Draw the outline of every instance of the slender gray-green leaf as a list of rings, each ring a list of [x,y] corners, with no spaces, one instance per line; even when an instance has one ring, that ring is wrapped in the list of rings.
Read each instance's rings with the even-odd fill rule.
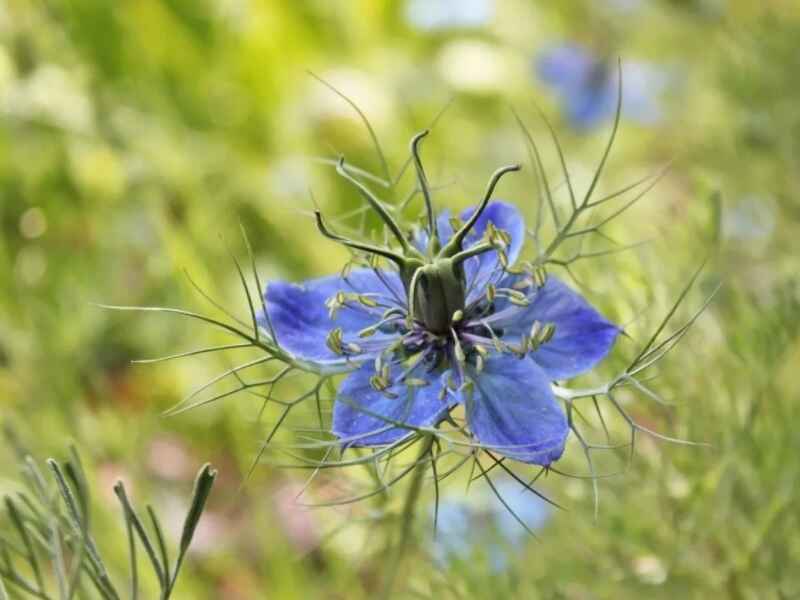
[[[142,523],[131,504],[127,496],[124,485],[120,480],[114,487],[114,491],[118,498],[124,510],[126,521],[131,523],[141,542],[163,589],[166,587],[168,579],[157,556],[151,540]]]
[[[210,464],[205,464],[200,470],[196,478],[191,504],[184,522],[180,543],[179,553],[171,582],[170,589],[172,588],[182,565],[186,553],[190,545],[206,503],[217,475],[217,471],[212,468]]]
[[[27,558],[35,579],[38,591],[43,591],[44,587],[43,579],[38,561],[34,551],[32,542],[22,517],[14,501],[9,497],[5,497],[5,505],[12,523],[19,535],[24,545]]]

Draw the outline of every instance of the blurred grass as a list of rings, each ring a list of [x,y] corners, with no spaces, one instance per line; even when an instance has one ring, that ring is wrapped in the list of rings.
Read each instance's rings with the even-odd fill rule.
[[[240,493],[238,489],[266,428],[255,420],[259,408],[242,397],[165,420],[160,413],[236,358],[210,358],[150,366],[131,365],[130,361],[220,342],[219,335],[164,316],[107,313],[91,302],[212,309],[192,290],[183,270],[228,307],[247,313],[229,252],[245,257],[238,224],[246,226],[263,277],[297,280],[337,270],[345,254],[315,233],[307,211],[309,186],[330,216],[358,207],[358,199],[326,168],[306,158],[344,152],[349,160],[377,172],[381,168],[365,131],[349,107],[304,73],[309,68],[351,96],[371,118],[394,169],[403,164],[410,135],[426,126],[452,95],[457,99],[424,146],[433,182],[449,183],[436,200],[453,208],[471,203],[496,165],[524,159],[524,147],[506,106],[510,101],[543,140],[532,100],[555,120],[578,184],[584,183],[603,146],[603,132],[580,136],[559,120],[556,99],[534,79],[532,60],[547,43],[575,38],[623,56],[659,62],[674,72],[664,123],[649,128],[625,122],[602,189],[611,190],[676,159],[668,177],[611,230],[620,243],[653,240],[643,249],[577,266],[592,301],[629,328],[635,340],[647,336],[702,258],[711,257],[700,288],[685,307],[687,315],[719,279],[724,288],[690,335],[659,369],[658,389],[677,405],[667,412],[640,399],[630,409],[658,431],[712,443],[712,450],[641,441],[625,475],[601,481],[600,519],[594,523],[589,482],[549,477],[544,488],[566,505],[501,573],[489,568],[481,539],[464,540],[477,548],[472,559],[434,568],[423,550],[409,557],[407,586],[421,597],[618,598],[792,598],[800,596],[798,408],[800,396],[793,379],[800,357],[797,239],[800,234],[800,83],[797,78],[800,11],[794,2],[644,1],[634,10],[619,11],[624,2],[576,2],[556,9],[516,0],[497,0],[491,20],[482,27],[425,32],[409,25],[403,3],[144,0],[109,3],[96,0],[6,0],[0,7],[0,400],[4,419],[39,456],[57,453],[72,439],[78,444],[109,496],[96,498],[106,511],[114,511],[111,484],[120,473],[144,494],[174,503],[199,464],[209,461],[220,467],[220,481],[177,598],[359,598],[372,594],[384,564],[369,539],[371,507],[297,512],[287,502],[299,484],[295,473],[261,466]],[[530,172],[504,183],[503,193],[533,217],[533,181]],[[635,348],[624,340],[600,373],[609,375]],[[577,446],[563,462],[564,470],[586,472]],[[15,471],[8,451],[0,486],[12,490]],[[351,526],[320,547],[320,538],[350,518]]]

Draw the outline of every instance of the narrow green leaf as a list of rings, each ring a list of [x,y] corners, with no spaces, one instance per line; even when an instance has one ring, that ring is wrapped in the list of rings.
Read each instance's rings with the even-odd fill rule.
[[[136,513],[127,496],[124,485],[120,480],[113,488],[124,510],[126,521],[130,523],[137,534],[151,563],[163,590],[167,587],[167,575],[164,571],[155,551],[152,543],[141,521]]]
[[[173,586],[180,570],[187,551],[190,545],[218,472],[207,463],[199,471],[195,482],[191,504],[186,516],[181,537],[179,553],[170,585],[170,592]]]
[[[43,579],[38,561],[29,535],[24,523],[22,516],[13,500],[9,497],[5,497],[5,505],[12,523],[17,531],[24,545],[27,558],[35,579],[37,588],[41,592],[44,588]]]

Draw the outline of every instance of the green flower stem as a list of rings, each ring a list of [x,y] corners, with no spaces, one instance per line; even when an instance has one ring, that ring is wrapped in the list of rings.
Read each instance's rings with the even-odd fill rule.
[[[401,517],[401,527],[399,543],[394,550],[394,556],[389,569],[386,574],[383,598],[389,598],[393,590],[394,584],[413,533],[413,525],[416,507],[421,493],[424,479],[431,462],[427,457],[432,456],[432,450],[435,439],[435,435],[427,435],[424,439],[413,470],[412,477],[406,496]]]

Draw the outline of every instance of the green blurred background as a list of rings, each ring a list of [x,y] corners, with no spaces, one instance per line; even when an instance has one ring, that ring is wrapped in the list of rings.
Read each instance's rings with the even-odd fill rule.
[[[649,242],[633,251],[574,265],[590,300],[632,333],[592,378],[611,376],[653,329],[703,258],[710,261],[681,313],[689,315],[720,280],[724,287],[690,334],[659,368],[654,386],[676,405],[667,411],[644,398],[624,398],[632,415],[659,432],[712,443],[711,449],[666,444],[642,437],[627,471],[600,482],[599,517],[594,521],[590,481],[550,476],[542,487],[569,510],[547,513],[535,539],[510,539],[476,523],[458,536],[456,557],[436,555],[425,506],[419,513],[420,545],[406,557],[402,598],[800,598],[800,432],[800,394],[794,378],[800,365],[800,291],[797,281],[800,208],[800,5],[791,0],[611,0],[552,3],[511,0],[450,2],[199,0],[1,0],[0,13],[0,401],[3,421],[37,457],[60,456],[73,440],[90,466],[103,526],[99,543],[123,565],[124,536],[110,488],[117,478],[179,520],[196,467],[210,460],[221,474],[177,598],[372,598],[385,565],[377,538],[397,524],[374,515],[392,507],[401,490],[364,505],[306,511],[292,505],[304,474],[261,464],[240,488],[269,423],[258,419],[259,404],[243,395],[168,419],[161,412],[241,357],[224,355],[142,366],[130,362],[226,340],[210,329],[166,315],[105,312],[92,303],[176,306],[214,313],[185,276],[246,319],[246,306],[230,254],[248,259],[239,224],[247,229],[262,277],[296,280],[337,270],[347,254],[316,234],[309,215],[309,188],[331,218],[359,206],[358,197],[325,165],[310,159],[344,153],[355,164],[381,172],[367,132],[350,106],[306,74],[311,70],[351,97],[370,118],[395,172],[406,160],[408,139],[455,99],[425,144],[425,160],[441,206],[464,207],[480,195],[488,175],[499,165],[526,159],[525,146],[507,106],[514,105],[543,145],[555,182],[558,165],[533,101],[554,121],[577,185],[586,187],[610,126],[576,129],[565,116],[558,96],[536,76],[536,60],[550,45],[572,40],[627,62],[643,61],[663,73],[658,118],[644,123],[625,117],[602,187],[608,192],[674,160],[669,173],[642,202],[611,225],[618,243]],[[536,210],[530,169],[501,188],[530,218]],[[1,491],[14,490],[17,467],[9,448],[0,467]],[[561,468],[586,473],[580,448],[570,446]],[[483,516],[498,503],[476,489],[469,506]],[[464,481],[453,481],[442,493],[463,502]],[[502,565],[492,558],[498,544],[510,546]]]

